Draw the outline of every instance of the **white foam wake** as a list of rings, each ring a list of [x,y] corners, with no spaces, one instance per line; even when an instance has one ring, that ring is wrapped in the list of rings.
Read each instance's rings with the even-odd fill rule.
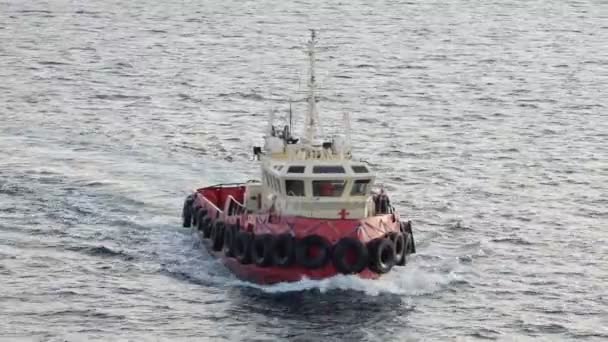
[[[162,237],[163,243],[155,248],[161,261],[169,272],[187,276],[188,280],[210,285],[246,287],[258,289],[267,293],[280,293],[316,290],[322,293],[335,290],[348,290],[359,291],[371,296],[377,296],[383,294],[393,294],[411,296],[417,296],[431,294],[446,288],[452,283],[464,281],[462,274],[457,271],[461,265],[454,259],[450,258],[446,259],[442,258],[431,259],[418,257],[418,255],[409,256],[407,266],[398,266],[378,279],[363,279],[354,275],[339,275],[329,278],[320,280],[304,279],[298,282],[282,283],[271,285],[261,285],[237,279],[217,260],[202,252],[203,247],[196,244],[198,236],[173,232]]]
[[[281,283],[265,286],[241,281],[237,281],[234,285],[253,287],[268,293],[279,293],[310,290],[318,290],[322,293],[333,290],[350,290],[359,291],[371,296],[376,296],[384,293],[403,295],[416,296],[434,293],[444,288],[454,281],[460,280],[460,276],[452,272],[446,273],[437,273],[422,269],[412,264],[408,264],[407,266],[394,268],[390,273],[385,275],[378,279],[363,279],[354,275],[338,275],[327,279],[319,280],[304,279],[300,281],[291,283]]]

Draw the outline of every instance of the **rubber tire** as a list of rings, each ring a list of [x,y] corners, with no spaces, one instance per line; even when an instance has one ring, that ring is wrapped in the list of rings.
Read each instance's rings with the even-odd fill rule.
[[[223,247],[225,255],[229,257],[234,257],[234,245],[237,228],[235,225],[229,225],[225,227],[223,239],[224,243]]]
[[[389,239],[383,238],[375,239],[369,242],[367,247],[369,252],[369,268],[373,271],[377,273],[382,274],[389,272],[395,264],[395,253],[393,243]]]
[[[269,234],[262,234],[254,237],[252,246],[251,250],[251,254],[253,261],[257,266],[262,267],[267,267],[272,265],[273,257],[272,259],[273,254],[274,240],[273,236]]]
[[[365,245],[355,238],[345,237],[340,239],[333,249],[332,261],[335,268],[342,274],[354,274],[359,273],[365,269],[369,262],[369,258],[368,251]],[[356,254],[356,261],[357,262],[350,264],[346,257],[349,250],[353,250]]]
[[[272,249],[272,253],[273,265],[281,267],[287,267],[293,264],[295,256],[295,240],[291,234],[282,234],[277,236],[274,240],[274,245]]]
[[[223,221],[216,221],[213,225],[211,231],[211,235],[212,249],[215,251],[221,251],[223,246],[223,241],[225,225]]]
[[[192,218],[192,222],[191,222],[193,226],[197,226],[198,224],[196,213],[202,208],[197,204],[195,205],[193,205],[192,210],[191,212],[193,213]]]
[[[192,195],[190,195],[185,199],[182,212],[183,223],[182,227],[187,228],[191,227],[192,219],[192,204],[194,200]]]
[[[203,221],[201,221],[199,228],[200,230],[201,228],[202,234],[204,239],[208,239],[211,237],[212,227],[212,219],[209,217],[205,217]]]
[[[315,269],[320,268],[326,265],[330,258],[330,250],[331,244],[324,237],[317,235],[310,235],[298,240],[297,239],[295,252],[296,262],[300,265],[308,269]],[[308,252],[310,248],[315,246],[319,249],[320,253],[314,258],[309,257]]]
[[[251,250],[253,239],[253,234],[245,231],[241,231],[237,233],[234,245],[234,254],[236,259],[242,264],[250,264],[252,259],[251,258]]]
[[[415,244],[413,234],[411,221],[406,221],[408,222],[401,222],[400,224],[400,228],[402,232],[405,235],[406,239],[406,245],[408,241],[408,239],[411,239],[411,243],[409,247],[409,248],[406,249],[406,255],[409,254],[415,254],[416,252]]]
[[[199,231],[202,231],[203,225],[204,220],[207,214],[207,210],[201,208],[200,207],[196,213],[195,212],[196,222],[197,222],[196,226]]]
[[[406,245],[405,235],[400,232],[393,232],[388,234],[388,238],[392,241],[395,252],[395,264],[401,266],[406,264]]]
[[[412,233],[408,233],[406,237],[406,254],[415,254],[416,252],[415,243],[414,238]]]
[[[401,221],[400,224],[400,231],[404,234],[411,233],[411,229],[412,229],[411,225],[411,221],[406,221],[408,222]]]

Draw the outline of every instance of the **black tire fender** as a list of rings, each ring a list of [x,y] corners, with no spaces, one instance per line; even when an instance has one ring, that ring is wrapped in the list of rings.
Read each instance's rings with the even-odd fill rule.
[[[406,265],[406,242],[405,235],[401,232],[392,232],[388,234],[389,241],[390,239],[393,244],[395,252],[395,264],[401,266]]]
[[[400,224],[400,230],[405,236],[407,233],[411,233],[412,230],[411,221],[401,221]]]
[[[290,234],[286,233],[277,236],[274,240],[274,245],[272,251],[273,264],[277,266],[283,267],[287,267],[293,264],[295,256],[295,242],[294,237]]]
[[[192,217],[192,222],[190,223],[194,226],[197,226],[198,224],[198,219],[196,214],[201,208],[201,206],[197,204],[193,204],[191,212],[192,214],[191,219]]]
[[[203,223],[205,218],[207,214],[207,210],[202,208],[199,208],[196,212],[194,216],[196,217],[196,222],[197,222],[195,226],[196,226],[198,230],[202,230],[203,228]]]
[[[194,196],[192,195],[188,195],[190,196],[187,196],[184,202],[182,213],[183,225],[184,228],[188,228],[191,227],[193,213],[192,208],[192,204],[194,201]]]
[[[373,271],[377,273],[382,274],[389,272],[395,264],[395,252],[393,243],[389,239],[383,238],[371,240],[367,245],[369,254],[369,268]]]
[[[295,252],[296,262],[306,268],[311,269],[316,269],[325,266],[329,260],[331,244],[324,237],[317,235],[310,235],[297,240]]]
[[[406,235],[406,253],[409,254],[415,254],[416,252],[415,243],[414,238],[412,233],[410,233]]]
[[[202,232],[203,236],[203,238],[207,239],[211,237],[212,225],[212,219],[209,217],[205,217],[203,221],[201,221],[199,228]]]
[[[403,222],[404,221],[400,222],[400,229],[403,234],[404,234],[406,242],[406,255],[409,254],[414,254],[416,253],[416,249],[413,234],[411,221]]]
[[[251,250],[253,239],[253,234],[249,232],[239,231],[236,236],[234,243],[234,254],[236,259],[242,264],[251,264]]]
[[[365,245],[355,238],[345,237],[338,241],[338,243],[334,246],[332,259],[334,267],[341,273],[346,274],[355,274],[364,270],[367,266],[369,262],[368,250]]]
[[[218,251],[222,250],[225,225],[223,221],[219,221],[214,222],[214,223],[211,230],[211,236],[212,248],[214,251]]]
[[[238,230],[236,225],[229,225],[224,229],[223,246],[224,252],[226,256],[230,257],[234,257],[234,247],[236,234]]]
[[[253,242],[251,250],[251,253],[253,261],[257,266],[263,267],[267,267],[272,265],[273,259],[273,255],[274,239],[272,235],[268,234],[264,234],[260,235],[256,235],[253,239]]]

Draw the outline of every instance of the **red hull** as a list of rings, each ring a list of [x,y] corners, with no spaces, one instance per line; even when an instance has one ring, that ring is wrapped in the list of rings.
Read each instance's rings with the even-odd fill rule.
[[[240,231],[252,232],[256,235],[265,234],[276,235],[288,233],[297,238],[301,238],[311,235],[320,235],[333,245],[343,238],[348,237],[353,238],[364,244],[375,239],[386,237],[390,232],[400,232],[400,222],[398,214],[388,214],[375,216],[362,219],[323,219],[300,217],[281,217],[267,213],[252,214],[241,210],[245,188],[243,184],[233,186],[217,186],[198,189],[194,196],[192,206],[196,208],[201,208],[207,211],[207,216],[214,221],[221,220],[227,225],[233,225],[238,226]],[[270,284],[282,282],[295,282],[306,278],[311,279],[324,279],[340,274],[331,261],[319,268],[311,269],[296,265],[285,267],[272,266],[268,267],[263,267],[252,264],[241,264],[236,258],[226,256],[223,251],[214,251],[209,240],[205,239],[204,242],[210,254],[222,260],[223,264],[241,279],[261,284]],[[371,279],[377,278],[381,275],[366,267],[356,275],[362,278]]]
[[[283,282],[296,282],[306,278],[317,280],[328,278],[339,274],[330,262],[322,268],[312,270],[296,265],[284,268],[278,267],[259,267],[254,264],[242,265],[234,258],[225,256],[223,252],[217,252],[212,250],[209,241],[204,241],[207,249],[211,255],[221,260],[224,265],[234,274],[240,279],[254,283],[268,285]],[[365,268],[365,270],[356,275],[362,278],[367,279],[375,279],[381,275]]]

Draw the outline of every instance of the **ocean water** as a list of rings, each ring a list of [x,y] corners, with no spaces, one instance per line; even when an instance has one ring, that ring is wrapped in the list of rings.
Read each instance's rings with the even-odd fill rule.
[[[527,1],[288,1],[0,0],[0,340],[5,341],[477,341],[608,341],[608,2],[599,0]],[[372,164],[400,212],[413,221],[418,254],[377,282],[342,276],[326,280],[262,286],[239,281],[206,253],[195,236],[179,226],[182,200],[194,188],[213,183],[257,178],[258,166],[251,159],[251,145],[259,144],[269,111],[285,116],[291,97],[296,115],[304,112],[300,99],[307,64],[302,49],[311,28],[319,29],[321,50],[317,67],[322,90],[320,113],[326,133],[339,131],[342,113],[351,112],[355,156]]]

